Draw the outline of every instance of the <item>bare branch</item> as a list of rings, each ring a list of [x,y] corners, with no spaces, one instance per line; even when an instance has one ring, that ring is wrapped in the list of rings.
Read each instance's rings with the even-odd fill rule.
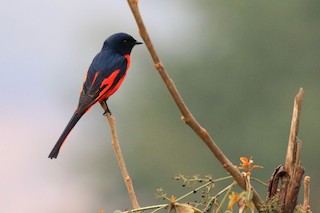
[[[138,26],[140,35],[144,41],[149,51],[154,63],[154,65],[160,75],[177,106],[182,114],[182,118],[195,132],[203,141],[208,147],[214,155],[220,162],[225,169],[231,174],[240,187],[246,190],[246,183],[237,167],[231,163],[227,157],[223,153],[216,144],[209,134],[206,129],[201,126],[194,117],[185,104],[176,87],[173,81],[170,77],[163,64],[161,63],[159,58],[152,43],[140,13],[137,0],[128,0],[128,3],[131,9]],[[259,209],[261,201],[258,194],[253,188],[253,201],[257,209]]]
[[[106,113],[106,116],[108,120],[110,126],[112,137],[112,145],[114,149],[120,168],[123,177],[132,203],[133,208],[137,209],[140,208],[139,204],[137,200],[133,186],[132,181],[127,170],[126,166],[121,150],[117,135],[115,123],[115,119],[110,113]],[[106,106],[105,102],[100,102],[101,105],[105,112],[107,110],[107,106]]]
[[[299,141],[297,136],[299,128],[300,116],[303,100],[303,88],[300,88],[299,91],[295,97],[294,102],[293,112],[290,132],[287,151],[285,162],[285,167],[286,175],[282,179],[282,186],[280,192],[280,199],[282,204],[282,208],[283,212],[293,212],[297,204],[298,196],[302,178],[304,173],[304,170],[300,163],[301,141]]]
[[[291,127],[288,144],[287,153],[285,163],[285,167],[286,171],[290,174],[292,174],[292,168],[296,161],[296,157],[297,145],[296,140],[297,142],[297,137],[299,126],[300,116],[303,100],[303,88],[300,88],[298,93],[295,97],[294,101],[294,105],[292,118]]]
[[[309,197],[310,193],[310,176],[305,176],[304,181],[304,200],[303,207],[302,205],[303,210],[307,211],[310,210],[310,204],[309,200],[310,201]]]

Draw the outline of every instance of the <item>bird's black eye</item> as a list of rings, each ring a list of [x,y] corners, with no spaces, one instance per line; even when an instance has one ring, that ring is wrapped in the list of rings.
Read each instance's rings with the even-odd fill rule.
[[[125,39],[124,38],[123,43],[127,43],[129,41]]]

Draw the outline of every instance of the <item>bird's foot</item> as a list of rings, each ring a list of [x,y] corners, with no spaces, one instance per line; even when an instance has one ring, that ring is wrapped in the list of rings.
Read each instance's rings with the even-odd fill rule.
[[[107,108],[103,114],[104,116],[108,116],[107,115],[108,112],[111,116],[112,114],[109,108],[108,109],[108,105]]]
[[[108,112],[110,115],[112,114],[110,110],[106,101],[108,100],[103,100],[105,101],[100,101],[100,103],[103,109],[105,109],[105,112],[103,113],[104,117],[105,115],[106,117]]]

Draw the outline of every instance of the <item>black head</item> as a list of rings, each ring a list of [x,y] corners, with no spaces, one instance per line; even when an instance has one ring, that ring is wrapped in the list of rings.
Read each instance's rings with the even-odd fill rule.
[[[133,37],[128,34],[124,33],[117,33],[112,35],[108,38],[105,41],[102,49],[110,48],[115,51],[123,55],[128,54],[130,54],[132,49],[135,45],[142,44],[142,42],[140,42],[136,41]]]

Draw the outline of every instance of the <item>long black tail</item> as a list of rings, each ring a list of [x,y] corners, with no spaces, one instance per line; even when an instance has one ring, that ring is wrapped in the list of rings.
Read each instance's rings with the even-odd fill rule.
[[[62,145],[67,137],[78,121],[79,121],[83,114],[78,114],[76,111],[71,118],[69,122],[58,140],[54,147],[49,155],[49,158],[57,158],[58,155]]]

